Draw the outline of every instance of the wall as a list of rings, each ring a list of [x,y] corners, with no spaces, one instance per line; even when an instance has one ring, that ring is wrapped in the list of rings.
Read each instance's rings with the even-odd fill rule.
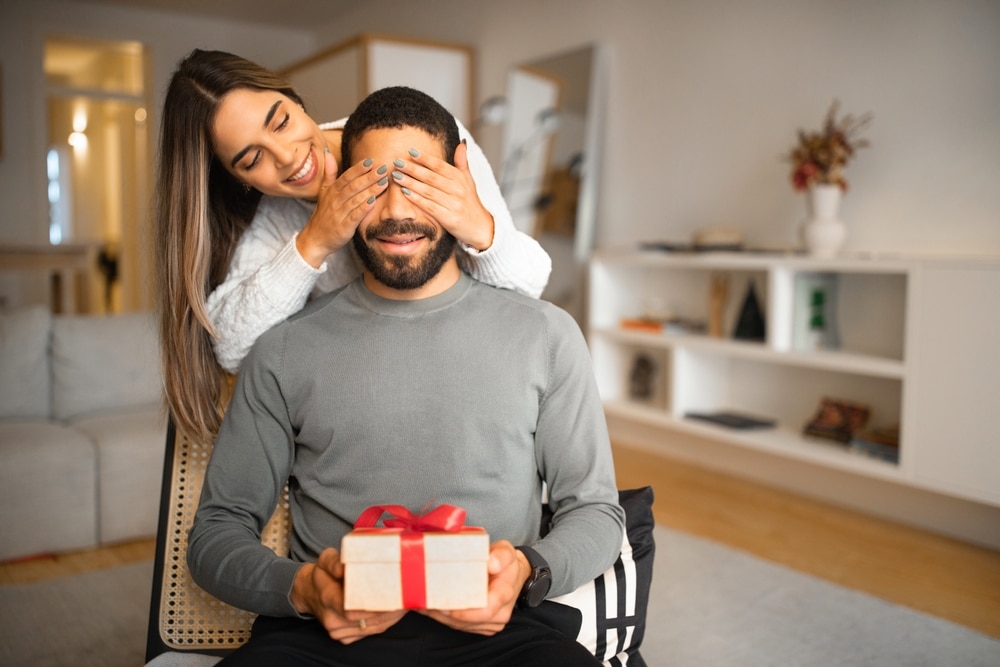
[[[1000,4],[994,0],[762,0],[750,4],[737,0],[569,0],[482,2],[451,0],[418,3],[389,0],[364,4],[309,33],[48,0],[0,5],[0,63],[3,67],[4,156],[0,161],[0,241],[44,241],[44,168],[33,147],[44,144],[41,42],[47,32],[142,40],[151,46],[157,101],[175,61],[194,46],[227,49],[278,68],[364,31],[464,42],[477,47],[478,101],[504,91],[508,67],[598,41],[607,46],[610,89],[597,238],[599,246],[630,245],[643,240],[688,240],[694,231],[709,224],[741,227],[752,244],[788,244],[805,206],[787,183],[787,166],[778,158],[792,146],[797,128],[817,129],[834,96],[852,113],[875,112],[870,147],[847,170],[852,186],[841,213],[850,226],[848,249],[884,252],[1000,252],[1000,107]],[[497,168],[498,135],[486,133],[483,144]],[[761,475],[780,475],[780,466],[764,460]],[[851,480],[837,479],[836,493],[843,494]]]
[[[158,136],[159,108],[167,82],[177,61],[195,47],[228,50],[263,63],[278,63],[304,57],[317,49],[317,43],[311,33],[235,22],[190,17],[174,14],[51,0],[5,0],[0,6],[0,65],[2,69],[2,89],[3,155],[0,159],[0,243],[48,243],[44,152],[46,129],[45,89],[42,63],[44,39],[48,35],[69,35],[114,40],[136,40],[146,44],[151,55],[150,120],[150,139],[154,147]],[[23,287],[18,277],[0,272],[0,296]],[[140,226],[148,227],[145,210],[140,212]],[[31,303],[38,290],[34,289],[25,301]]]
[[[317,31],[332,43],[363,30],[465,41],[477,45],[479,101],[503,91],[507,66],[598,40],[608,47],[610,89],[597,240],[601,246],[629,245],[644,240],[687,241],[696,229],[717,224],[739,227],[755,245],[788,245],[805,210],[803,197],[792,192],[781,156],[792,147],[797,129],[818,129],[833,98],[839,98],[844,112],[876,114],[868,135],[872,143],[847,169],[851,187],[841,213],[849,227],[848,249],[887,252],[1000,252],[1000,135],[1000,4],[992,0],[843,0],[683,1],[529,0],[481,3],[448,0],[420,3],[389,0],[366,5]]]
[[[319,30],[332,43],[364,30],[469,42],[477,46],[478,100],[503,92],[508,66],[600,41],[607,49],[610,90],[598,213],[597,243],[603,247],[628,246],[644,240],[688,241],[695,230],[712,225],[738,226],[755,245],[789,245],[806,206],[788,183],[788,165],[779,158],[793,146],[798,128],[818,130],[832,99],[839,98],[846,112],[876,114],[868,135],[872,143],[847,169],[851,187],[841,212],[849,227],[848,250],[888,253],[1000,253],[1000,66],[1000,3],[990,0],[786,0],[685,2],[664,0],[510,0],[488,3],[442,0],[418,4],[384,0],[376,6],[366,5]],[[626,442],[687,457],[770,484],[997,548],[1000,509],[711,443],[684,444],[677,434],[612,422],[612,431]],[[499,143],[482,142],[496,169]]]
[[[279,68],[364,30],[465,42],[477,46],[478,100],[503,92],[508,66],[597,41],[607,46],[611,94],[607,102],[608,126],[600,192],[597,244],[612,247],[647,240],[687,241],[695,230],[709,225],[737,225],[755,245],[787,245],[804,213],[804,200],[787,185],[787,166],[778,158],[792,146],[797,128],[816,129],[834,96],[852,113],[875,112],[870,148],[860,152],[848,171],[852,186],[841,213],[850,226],[848,249],[893,252],[1000,252],[1000,189],[994,186],[1000,167],[1000,4],[991,0],[844,0],[833,4],[821,0],[705,1],[508,0],[496,4],[443,0],[417,5],[399,0],[366,3],[310,33],[164,13],[50,0],[16,0],[0,5],[0,63],[3,69],[3,156],[0,160],[0,242],[41,242],[45,240],[44,164],[34,147],[44,145],[44,104],[41,59],[43,36],[57,33],[142,41],[151,47],[156,101],[176,60],[193,47],[219,47]],[[485,133],[484,148],[498,168],[499,135]]]

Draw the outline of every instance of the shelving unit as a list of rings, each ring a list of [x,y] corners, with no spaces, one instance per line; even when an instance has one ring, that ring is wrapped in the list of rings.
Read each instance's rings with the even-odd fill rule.
[[[765,453],[1000,506],[1000,438],[989,425],[1000,386],[1000,354],[994,349],[1000,337],[1000,261],[994,258],[976,260],[851,258],[819,260],[801,256],[740,253],[682,253],[650,252],[598,252],[590,266],[590,324],[588,333],[598,384],[609,416],[669,431],[677,431]],[[868,427],[900,426],[899,462],[868,458],[839,443],[803,435],[803,426],[813,417],[824,396],[864,404],[872,409]],[[639,330],[622,324],[653,311],[690,322],[708,319],[713,280],[728,280],[721,336]],[[824,323],[835,328],[836,346],[816,349],[803,334],[809,322],[809,286],[819,283],[832,289]],[[763,340],[736,340],[732,337],[744,299],[752,286],[763,311],[766,331]],[[690,412],[731,411],[775,420],[773,428],[739,430],[688,418]]]

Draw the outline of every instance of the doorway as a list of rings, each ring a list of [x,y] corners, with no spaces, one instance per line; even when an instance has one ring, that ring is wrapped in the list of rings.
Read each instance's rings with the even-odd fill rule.
[[[150,190],[149,139],[147,117],[148,67],[146,49],[141,43],[51,36],[45,40],[44,63],[48,122],[46,155],[49,209],[49,238],[51,245],[83,248],[92,260],[77,296],[85,312],[109,313],[150,309],[152,301],[149,286],[142,277],[148,264],[147,214]]]

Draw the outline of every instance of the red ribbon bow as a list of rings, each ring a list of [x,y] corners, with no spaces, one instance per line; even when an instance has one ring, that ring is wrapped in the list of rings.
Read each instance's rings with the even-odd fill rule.
[[[426,607],[426,582],[423,532],[459,532],[464,526],[466,511],[460,507],[444,504],[432,510],[416,515],[405,507],[398,505],[380,505],[372,506],[363,511],[355,523],[355,528],[376,528],[384,513],[395,517],[381,520],[385,528],[401,528],[400,538],[401,554],[401,571],[403,607],[407,609],[422,609]]]

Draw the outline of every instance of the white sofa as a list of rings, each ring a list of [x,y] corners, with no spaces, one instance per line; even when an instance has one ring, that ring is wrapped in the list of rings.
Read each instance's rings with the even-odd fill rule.
[[[155,322],[149,313],[102,316],[52,315],[42,306],[0,313],[0,561],[87,548],[156,535],[166,429]]]

